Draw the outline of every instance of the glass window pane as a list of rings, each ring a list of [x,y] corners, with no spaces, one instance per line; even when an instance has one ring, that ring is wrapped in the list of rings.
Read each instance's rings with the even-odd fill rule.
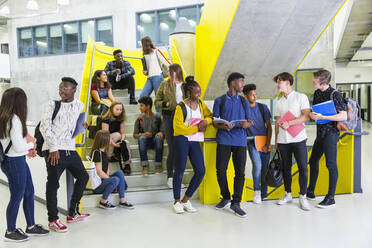
[[[19,47],[20,57],[25,57],[34,55],[33,54],[32,35],[32,29],[30,28],[20,29],[20,42]]]
[[[89,38],[93,40],[94,40],[94,20],[90,20],[88,21],[84,21],[80,23],[81,27],[81,51],[85,51],[86,49],[87,43]]]
[[[47,39],[46,26],[42,26],[44,27],[36,27],[34,31],[35,33],[35,55],[46,55],[47,53]]]
[[[194,29],[197,24],[197,10],[196,5],[195,7],[191,7],[179,9],[179,18],[184,17],[188,20],[189,23]]]
[[[168,10],[164,11],[159,11],[159,25],[160,39],[160,43],[161,45],[165,45],[169,43],[169,39],[168,35],[174,31],[176,24],[176,11],[174,10]]]
[[[58,25],[53,25],[49,26],[49,53],[52,54],[56,54],[61,53],[63,52],[62,43],[62,29],[60,24],[56,24]]]
[[[105,45],[109,46],[113,46],[113,40],[112,23],[112,19],[110,18],[108,19],[101,19],[97,21],[97,34],[96,41],[101,42]]]
[[[137,26],[137,32],[139,33],[139,37],[140,39],[143,37],[148,36],[152,39],[153,43],[156,43],[156,33],[155,14],[154,12],[150,12],[148,13],[143,13],[139,14],[139,22]],[[140,46],[140,42],[139,40],[139,44]]]
[[[78,27],[77,23],[67,23],[63,25],[63,26],[65,34],[65,51],[68,52],[77,52],[78,50]]]

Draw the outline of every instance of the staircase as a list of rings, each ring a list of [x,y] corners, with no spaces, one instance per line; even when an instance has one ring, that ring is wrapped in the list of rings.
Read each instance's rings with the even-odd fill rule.
[[[139,109],[139,105],[129,105],[129,97],[126,90],[113,90],[114,99],[123,103],[126,113],[125,130],[126,128],[126,139],[129,141],[131,150],[132,160],[131,166],[132,172],[130,176],[125,176],[128,187],[125,196],[132,204],[142,204],[160,202],[173,202],[173,191],[167,187],[167,177],[166,162],[168,151],[168,147],[165,141],[164,145],[162,166],[163,168],[163,173],[159,174],[154,174],[155,150],[148,150],[148,157],[150,165],[150,173],[148,177],[142,176],[142,167],[140,163],[140,159],[138,145],[138,141],[133,138],[134,124],[137,118],[140,113]],[[96,207],[102,194],[95,194],[89,190],[85,190],[83,198],[83,207]],[[193,174],[189,160],[187,164],[183,179],[183,183],[187,186],[190,181]],[[84,158],[90,154],[91,148],[93,141],[92,139],[87,138]],[[119,201],[117,193],[112,193],[108,200],[114,204],[118,204]],[[118,162],[114,163],[109,164],[112,173],[120,169]],[[139,98],[141,90],[136,90],[136,97]],[[93,116],[89,116],[88,121],[90,122]],[[151,97],[154,99],[154,92]],[[155,111],[154,105],[152,110]],[[182,194],[184,193],[185,189],[183,189]]]

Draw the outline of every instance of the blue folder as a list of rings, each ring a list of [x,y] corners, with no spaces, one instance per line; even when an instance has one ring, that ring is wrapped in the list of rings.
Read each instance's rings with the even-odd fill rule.
[[[330,101],[323,102],[319,104],[313,105],[312,108],[313,112],[321,114],[324,116],[329,116],[336,115],[337,113],[333,100],[328,100]],[[324,124],[332,121],[328,120],[317,120],[316,123],[319,124]]]

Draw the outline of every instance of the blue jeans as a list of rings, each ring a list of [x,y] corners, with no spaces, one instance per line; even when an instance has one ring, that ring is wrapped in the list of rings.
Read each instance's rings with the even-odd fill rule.
[[[144,96],[150,96],[153,90],[155,91],[155,96],[161,83],[164,79],[162,75],[155,75],[157,76],[148,77],[146,82],[141,92],[140,97],[140,98]],[[160,113],[161,111],[161,109],[160,108],[156,108],[156,112]]]
[[[119,197],[124,199],[125,195],[125,191],[127,188],[126,181],[125,183],[124,173],[120,170],[110,175],[110,178],[104,179],[102,179],[102,182],[100,186],[93,190],[93,192],[99,194],[103,193],[102,199],[107,200],[110,194],[118,187]]]
[[[329,188],[328,192],[327,197],[333,198],[335,194],[336,187],[338,178],[337,157],[337,144],[339,139],[339,135],[335,132],[331,132],[323,138],[317,137],[314,143],[311,155],[309,162],[310,166],[310,181],[308,191],[314,192],[319,172],[319,161],[323,154],[324,153],[326,161],[326,166],[329,171]]]
[[[252,173],[254,185],[254,190],[256,191],[260,190],[261,192],[261,197],[263,198],[267,197],[267,185],[265,180],[266,172],[267,174],[268,165],[270,158],[270,152],[265,153],[257,151],[257,150],[255,146],[255,142],[250,141],[248,145],[248,149],[249,155],[251,159],[253,167],[252,168]]]
[[[189,157],[194,173],[187,190],[185,193],[186,196],[191,198],[193,194],[199,186],[205,174],[205,169],[203,157],[200,146],[199,142],[189,142],[185,136],[179,135],[181,136],[175,136],[173,145],[174,145],[176,151],[175,156],[175,170],[173,178],[173,192],[175,200],[180,200],[181,187],[183,175],[185,170],[187,161],[187,157]]]
[[[10,200],[6,211],[7,223],[7,229],[10,233],[16,230],[16,221],[19,209],[20,203],[23,198],[23,208],[27,224],[27,226],[32,226],[35,224],[34,217],[34,188],[30,171],[24,155],[19,157],[6,157],[1,165],[1,169],[7,177],[8,179],[10,194]]]
[[[156,152],[155,159],[155,166],[160,166],[162,165],[163,147],[163,140],[156,136],[149,138],[142,136],[138,139],[139,150],[141,162],[142,167],[143,166],[148,166],[149,164],[147,154],[147,150],[150,149],[155,149],[155,154]]]

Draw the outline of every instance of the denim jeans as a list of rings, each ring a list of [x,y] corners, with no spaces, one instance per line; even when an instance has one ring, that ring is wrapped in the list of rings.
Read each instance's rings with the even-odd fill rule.
[[[253,142],[251,141],[248,145],[248,150],[252,163],[252,173],[254,186],[254,190],[256,191],[260,190],[261,192],[261,197],[263,198],[267,197],[267,185],[265,179],[268,167],[268,165],[270,158],[270,152],[265,153],[257,151],[254,140]]]
[[[201,149],[199,142],[190,142],[187,137],[182,135],[174,137],[174,145],[177,152],[175,155],[175,161],[176,163],[173,181],[173,192],[175,200],[180,200],[181,188],[183,175],[185,170],[187,161],[187,157],[189,157],[194,173],[188,188],[185,193],[186,196],[191,198],[193,194],[199,186],[205,174],[205,169],[203,157]]]
[[[114,173],[110,175],[110,178],[104,179],[102,179],[101,185],[94,189],[93,192],[99,194],[103,193],[102,199],[107,200],[110,194],[118,187],[119,197],[124,199],[125,195],[125,190],[127,189],[127,185],[124,177],[124,173],[120,170],[119,170]]]
[[[7,207],[6,213],[7,223],[7,229],[10,233],[16,230],[16,221],[19,209],[20,204],[23,198],[23,208],[27,224],[27,226],[32,226],[35,224],[34,217],[34,188],[30,171],[24,155],[19,157],[6,157],[1,165],[1,169],[7,177],[9,186],[10,194],[10,198],[9,203]]]
[[[164,80],[162,75],[155,75],[157,76],[148,77],[146,82],[141,92],[140,97],[140,98],[144,96],[150,96],[153,90],[155,92],[155,96],[162,81]],[[160,113],[161,111],[161,109],[160,108],[156,108],[156,112]]]
[[[323,154],[324,153],[326,161],[326,165],[328,169],[329,173],[329,187],[327,197],[333,198],[335,194],[336,187],[338,178],[337,157],[337,144],[339,139],[339,135],[335,132],[331,132],[323,138],[317,137],[314,143],[311,155],[309,162],[310,166],[310,181],[308,191],[314,192],[319,172],[319,161]]]
[[[155,154],[156,152],[155,159],[155,166],[160,166],[162,165],[163,147],[163,140],[157,136],[152,136],[154,137],[149,138],[142,136],[138,139],[139,150],[141,162],[142,167],[143,166],[148,166],[149,164],[147,154],[147,150],[150,149],[155,149]]]

